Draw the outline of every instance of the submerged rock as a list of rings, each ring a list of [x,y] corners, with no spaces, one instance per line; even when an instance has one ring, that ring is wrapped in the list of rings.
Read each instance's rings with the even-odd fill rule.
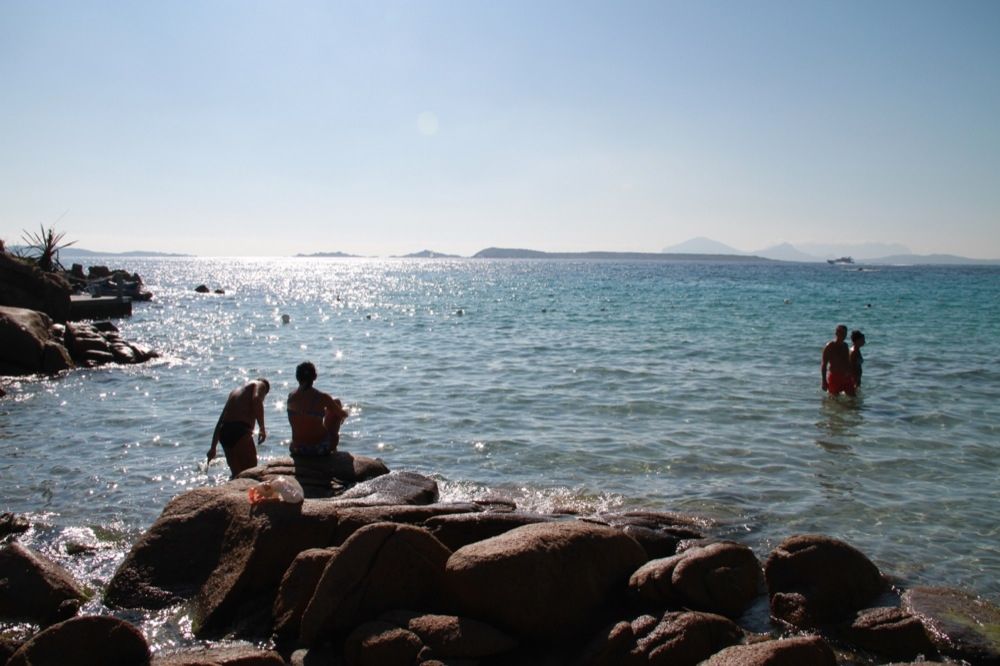
[[[0,619],[31,622],[45,626],[74,616],[87,596],[84,590],[65,569],[44,557],[18,544],[9,544],[0,549]]]
[[[991,666],[1000,664],[1000,607],[965,591],[941,587],[916,587],[905,592],[902,601],[904,610],[918,617],[926,628],[934,644],[942,654],[967,661],[974,664]]]
[[[646,553],[634,539],[610,527],[578,521],[526,525],[492,538],[463,547],[449,557],[446,570],[446,585],[451,598],[460,614],[485,621],[519,637],[545,639],[579,630],[594,622],[598,610],[624,592],[629,575],[646,560]]]

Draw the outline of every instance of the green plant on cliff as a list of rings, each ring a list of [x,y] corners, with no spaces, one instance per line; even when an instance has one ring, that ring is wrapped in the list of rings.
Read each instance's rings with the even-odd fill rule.
[[[40,231],[36,233],[24,231],[23,240],[27,245],[27,249],[37,254],[33,258],[38,267],[43,270],[49,272],[61,267],[58,260],[58,254],[60,250],[72,245],[77,241],[62,242],[66,232],[56,233],[52,227],[46,229],[40,225]]]

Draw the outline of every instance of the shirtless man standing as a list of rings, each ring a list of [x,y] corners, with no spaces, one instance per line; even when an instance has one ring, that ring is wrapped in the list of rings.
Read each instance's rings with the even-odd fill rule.
[[[835,331],[835,339],[827,343],[822,351],[821,376],[821,386],[823,390],[835,395],[842,392],[850,396],[855,396],[855,384],[850,359],[850,354],[846,339],[848,328],[844,325],[838,325]]]
[[[263,402],[271,387],[266,379],[259,378],[233,390],[229,395],[214,431],[210,448],[207,454],[208,463],[216,457],[217,444],[221,442],[225,456],[233,478],[245,470],[257,466],[257,455],[252,436],[255,420],[258,425],[258,445],[266,439]]]

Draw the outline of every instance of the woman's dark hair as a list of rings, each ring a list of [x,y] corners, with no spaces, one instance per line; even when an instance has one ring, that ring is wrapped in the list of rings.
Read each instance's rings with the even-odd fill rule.
[[[850,333],[850,338],[853,342],[859,339],[864,340],[865,338],[864,334],[859,330],[855,330]]]
[[[315,367],[313,363],[306,361],[297,366],[295,375],[298,382],[302,385],[308,387],[312,386],[318,375]]]

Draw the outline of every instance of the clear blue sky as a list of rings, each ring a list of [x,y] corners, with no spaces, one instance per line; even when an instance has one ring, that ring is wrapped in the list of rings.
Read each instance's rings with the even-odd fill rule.
[[[467,255],[488,246],[562,250],[654,251],[702,235],[751,251],[779,242],[898,242],[914,250],[1000,259],[1000,1],[846,1],[617,2],[506,0],[307,2],[122,2],[0,0],[0,238],[14,244],[24,230],[55,223],[82,247],[108,251],[148,249],[210,255],[276,255],[336,250],[359,254],[400,254],[426,249]]]

